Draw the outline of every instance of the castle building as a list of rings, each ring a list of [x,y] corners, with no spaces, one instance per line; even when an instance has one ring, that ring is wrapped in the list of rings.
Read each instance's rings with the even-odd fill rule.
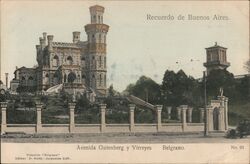
[[[80,92],[83,92],[89,89],[93,90],[96,94],[101,96],[106,95],[106,80],[107,68],[106,61],[107,63],[106,52],[106,36],[110,27],[103,22],[104,7],[97,5],[89,7],[90,11],[91,20],[90,24],[85,25],[85,31],[87,34],[87,41],[80,41],[80,32],[77,31],[73,32],[73,39],[71,43],[59,42],[54,42],[54,35],[48,35],[44,32],[42,37],[39,38],[40,44],[36,45],[38,66],[35,68],[27,68],[23,67],[15,70],[15,77],[12,81],[12,86],[16,88],[18,83],[19,87],[31,86],[35,86],[37,91],[45,91],[49,88],[63,83],[63,88],[66,90],[74,89]]]
[[[227,62],[227,53],[226,55],[227,48],[217,45],[217,41],[214,46],[207,48],[206,49],[206,57],[207,55],[206,63],[204,63],[205,68],[206,67],[208,75],[211,70],[224,69],[225,69],[231,65],[229,64],[231,63]]]

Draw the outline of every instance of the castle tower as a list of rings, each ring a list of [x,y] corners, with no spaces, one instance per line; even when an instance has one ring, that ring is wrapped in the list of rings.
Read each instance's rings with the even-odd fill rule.
[[[208,75],[209,74],[211,70],[224,69],[225,69],[230,66],[230,64],[227,60],[226,52],[227,48],[217,45],[217,41],[214,46],[207,48],[206,49],[207,60],[206,63],[204,63],[205,68],[206,67]]]
[[[88,54],[86,58],[88,65],[86,65],[87,84],[97,92],[97,94],[104,95],[106,95],[106,75],[107,71],[106,62],[106,36],[109,29],[109,25],[103,24],[103,19],[104,7],[97,5],[90,7],[91,23],[86,25],[85,28],[88,38]]]

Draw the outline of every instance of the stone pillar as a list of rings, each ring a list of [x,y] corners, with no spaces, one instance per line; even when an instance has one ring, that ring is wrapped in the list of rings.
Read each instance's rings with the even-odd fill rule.
[[[219,107],[218,120],[218,130],[220,131],[224,131],[225,130],[225,126],[222,124],[224,124],[223,113],[223,109],[224,109],[222,106],[220,109]]]
[[[135,105],[133,104],[129,104],[130,116],[130,132],[133,132],[134,130],[134,115]]]
[[[171,113],[172,107],[168,106],[170,107],[167,107],[168,118],[170,121],[171,117]]]
[[[157,131],[160,131],[162,126],[161,117],[162,107],[164,106],[160,105],[155,105],[156,114],[157,122]]]
[[[224,102],[225,100],[225,104],[224,108],[225,112],[224,117],[225,115],[225,130],[228,130],[228,99],[226,96],[225,98]]]
[[[101,118],[101,125],[100,129],[101,127],[101,132],[104,132],[106,127],[106,126],[105,116],[106,104],[100,104],[100,108]]]
[[[199,108],[200,110],[200,123],[203,123],[204,121],[204,113],[205,115],[204,111],[205,112],[204,108]]]
[[[179,107],[175,108],[177,109],[177,119],[180,120],[181,120],[181,108]]]
[[[41,131],[42,125],[42,116],[41,112],[42,108],[42,103],[40,102],[36,102],[36,113],[37,117],[36,126],[36,133],[39,133]]]
[[[190,123],[192,122],[192,112],[193,108],[189,107],[187,111],[188,111],[188,121],[187,119],[188,123]]]
[[[206,113],[207,111],[207,125],[208,131],[213,131],[214,130],[213,115],[213,108],[210,106],[208,106],[207,109]]]
[[[185,130],[187,125],[186,122],[186,115],[187,107],[188,106],[185,105],[181,106],[181,110],[182,114],[181,113],[182,119],[182,129],[184,133]]]
[[[75,105],[77,104],[73,103],[69,103],[68,105],[69,109],[69,117],[70,121],[69,130],[70,133],[74,132],[75,123],[74,119],[75,115],[74,116]]]
[[[2,115],[1,120],[1,134],[4,134],[6,130],[7,126],[7,118],[6,114],[7,106],[7,102],[1,102],[0,107],[1,105],[1,117]]]

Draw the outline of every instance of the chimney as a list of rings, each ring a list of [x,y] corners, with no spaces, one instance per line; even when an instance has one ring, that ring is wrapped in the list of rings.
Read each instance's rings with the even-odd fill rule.
[[[5,73],[6,81],[6,86],[8,89],[8,73]]]
[[[74,31],[73,34],[73,43],[76,43],[80,41],[80,32],[76,31]]]
[[[43,37],[45,44],[46,42],[47,33],[45,32],[43,32]]]
[[[53,39],[53,35],[49,35],[47,36],[48,44],[48,50],[52,51],[53,49],[52,45]]]

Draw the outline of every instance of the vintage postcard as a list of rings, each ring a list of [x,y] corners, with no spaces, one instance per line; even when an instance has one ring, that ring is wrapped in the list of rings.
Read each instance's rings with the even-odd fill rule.
[[[1,163],[157,163],[250,163],[250,70],[249,39],[249,1],[109,1],[30,0],[1,0],[1,19],[0,28],[1,32],[0,89],[1,153]]]

